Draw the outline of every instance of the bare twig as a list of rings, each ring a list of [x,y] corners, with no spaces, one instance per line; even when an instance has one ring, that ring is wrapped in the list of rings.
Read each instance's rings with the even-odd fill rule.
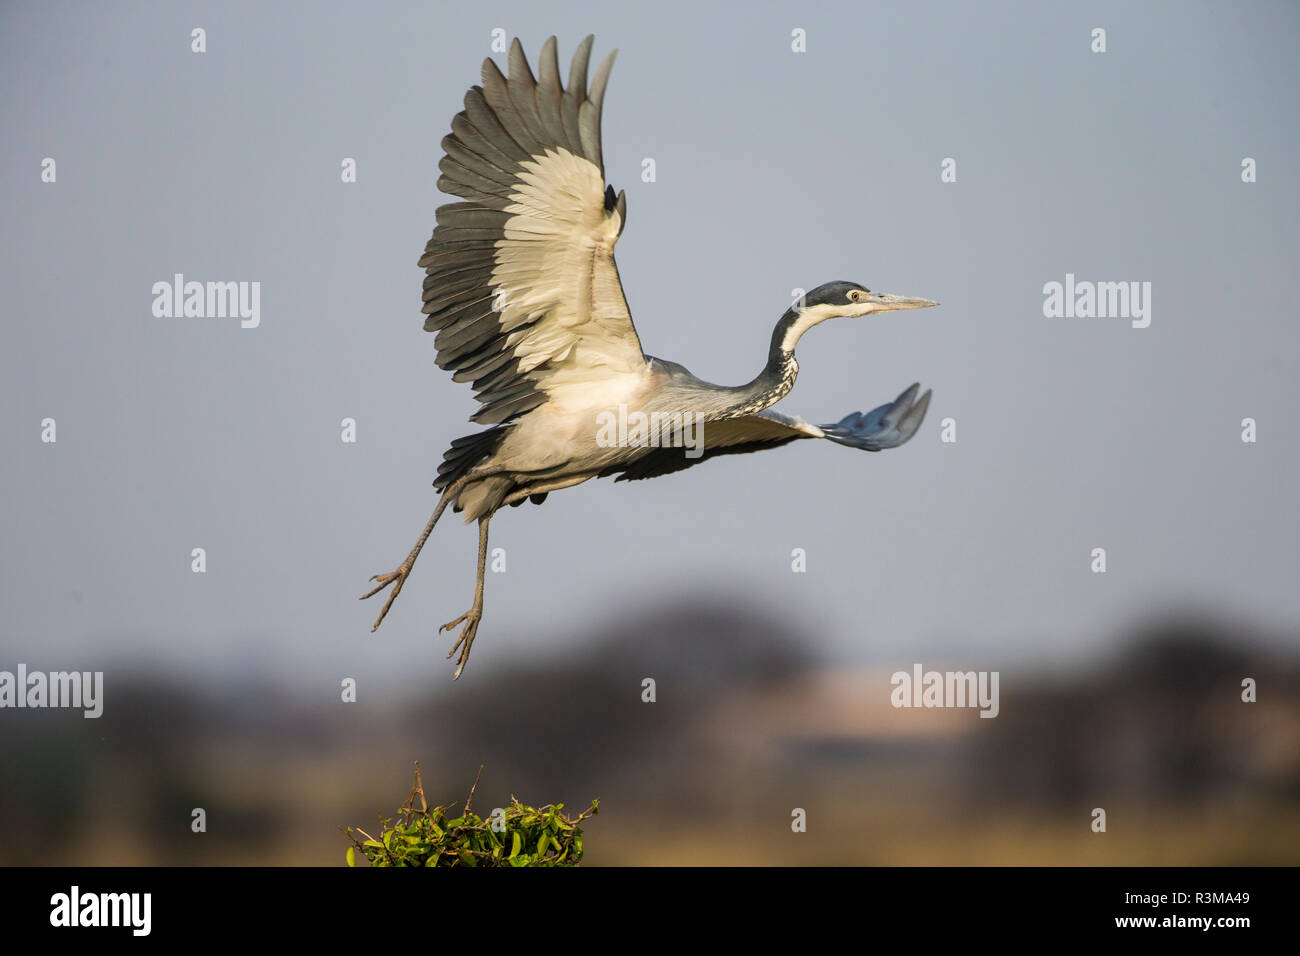
[[[468,816],[470,811],[473,797],[484,767],[481,763],[478,773],[467,798],[462,816]]]
[[[412,790],[405,804],[399,810],[409,816],[417,813],[428,814],[428,806],[423,789],[421,772],[418,761],[414,761],[414,778]],[[422,809],[415,810],[414,802],[418,795]]]

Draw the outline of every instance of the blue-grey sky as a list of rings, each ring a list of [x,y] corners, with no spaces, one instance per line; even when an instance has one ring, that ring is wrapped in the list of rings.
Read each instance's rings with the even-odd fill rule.
[[[724,385],[750,380],[793,290],[836,279],[941,301],[942,308],[827,323],[799,343],[800,382],[778,408],[821,422],[885,402],[914,380],[935,391],[927,423],[910,445],[875,456],[820,441],[716,461],[651,483],[592,482],[498,517],[491,529],[509,570],[488,577],[486,613],[465,679],[518,655],[580,655],[579,645],[537,647],[532,632],[641,612],[690,593],[791,608],[814,625],[819,651],[837,659],[906,662],[940,655],[991,668],[1019,660],[1066,664],[1097,651],[1134,616],[1189,601],[1288,626],[1300,619],[1296,532],[1298,130],[1294,3],[848,3],[814,5],[329,3],[7,4],[0,10],[0,270],[5,290],[0,538],[0,667],[86,667],[126,656],[201,675],[260,670],[306,685],[347,675],[448,684],[450,636],[432,633],[470,604],[476,535],[458,522],[441,524],[381,631],[368,633],[379,606],[356,597],[405,555],[435,502],[429,482],[449,440],[473,431],[471,392],[435,368],[432,338],[421,330],[419,256],[435,222],[438,145],[499,28],[535,53],[555,33],[563,62],[586,33],[620,52],[604,107],[606,177],[628,193],[628,223],[617,254],[644,349]],[[180,271],[187,279],[261,282],[261,323],[153,316],[151,287]],[[1070,274],[1086,280],[1151,282],[1151,321],[1044,318],[1042,285]],[[357,444],[339,441],[342,418],[358,420]],[[193,547],[207,549],[207,573],[190,572]],[[339,181],[344,157],[357,159],[358,182]],[[1094,547],[1107,549],[1107,573],[1089,571]],[[1240,441],[1244,417],[1258,420],[1258,442]],[[806,549],[807,573],[791,573],[791,549]],[[57,420],[57,443],[41,442],[42,419]],[[206,29],[207,52],[190,52],[193,28]],[[791,52],[791,30],[806,30],[807,52]],[[1106,29],[1106,53],[1090,51],[1095,27]],[[1242,183],[1243,158],[1256,160],[1257,182]],[[943,419],[956,421],[956,443],[940,441]],[[57,182],[41,182],[45,157],[56,160]],[[957,181],[939,179],[951,156]],[[640,180],[648,156],[658,180]]]

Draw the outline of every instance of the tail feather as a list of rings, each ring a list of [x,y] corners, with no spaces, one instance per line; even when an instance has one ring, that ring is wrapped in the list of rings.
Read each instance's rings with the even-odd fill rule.
[[[494,427],[478,433],[453,440],[449,449],[445,452],[433,484],[434,488],[441,492],[495,452],[511,426]]]

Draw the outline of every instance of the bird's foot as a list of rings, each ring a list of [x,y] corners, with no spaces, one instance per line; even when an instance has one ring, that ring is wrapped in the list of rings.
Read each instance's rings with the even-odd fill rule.
[[[410,564],[404,563],[392,572],[373,576],[370,580],[379,582],[377,586],[362,596],[361,600],[368,599],[393,583],[394,587],[373,626],[372,631],[377,630],[400,592],[411,569]]]
[[[457,661],[457,668],[452,679],[458,679],[467,661],[477,628],[482,616],[482,609],[476,606],[452,621],[439,628],[439,633],[453,628],[463,623],[464,625],[457,640],[448,653],[448,658],[460,651]]]

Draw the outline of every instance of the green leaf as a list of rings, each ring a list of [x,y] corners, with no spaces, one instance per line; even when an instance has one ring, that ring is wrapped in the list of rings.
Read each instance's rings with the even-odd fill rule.
[[[348,867],[356,867],[355,854],[355,848],[351,846],[347,848],[346,857]]]
[[[521,837],[519,831],[516,830],[512,835],[512,847],[508,859],[513,860],[520,852],[522,845]]]

